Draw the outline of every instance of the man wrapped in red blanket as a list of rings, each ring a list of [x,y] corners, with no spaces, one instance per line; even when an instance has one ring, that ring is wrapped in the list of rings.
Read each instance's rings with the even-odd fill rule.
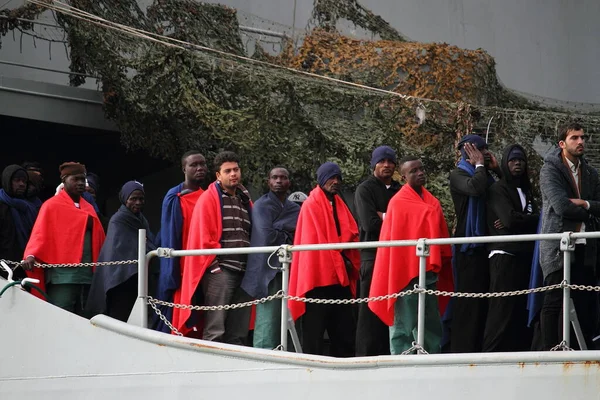
[[[320,166],[317,172],[318,186],[312,190],[307,200],[303,203],[297,223],[294,245],[309,244],[320,244],[358,241],[358,227],[349,209],[339,195],[342,178],[341,170],[335,163],[327,162]],[[290,274],[289,293],[294,296],[303,296],[313,298],[342,299],[351,298],[356,295],[356,285],[360,263],[360,256],[357,250],[326,250],[294,253]],[[334,305],[318,304],[289,301],[289,308],[294,321],[302,315],[302,340],[303,352],[311,354],[324,354],[323,343],[324,332],[327,331],[330,339],[330,355],[338,357],[354,357],[356,322],[351,305]]]
[[[423,187],[426,179],[422,161],[416,157],[406,157],[399,162],[402,177],[406,184],[390,201],[381,229],[380,240],[412,240],[422,238],[441,238],[448,237],[448,229],[439,201]],[[418,283],[419,259],[416,255],[414,246],[406,247],[380,248],[377,253],[369,296],[380,296],[411,289]],[[390,354],[400,354],[410,348],[416,337],[418,295],[411,295],[394,299],[369,303],[370,309],[385,323],[390,327]],[[451,249],[449,245],[431,247],[426,268],[427,272],[426,279],[427,289],[453,290],[451,264]],[[426,296],[425,350],[430,353],[439,353],[442,329],[440,316],[444,311],[448,301],[443,297],[439,302],[436,296]]]

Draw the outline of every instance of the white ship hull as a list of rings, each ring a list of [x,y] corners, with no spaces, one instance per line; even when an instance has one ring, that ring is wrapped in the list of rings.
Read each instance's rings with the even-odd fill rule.
[[[501,354],[465,354],[390,356],[341,359],[248,348],[177,337],[126,324],[104,316],[97,316],[90,321],[76,316],[42,301],[14,287],[8,290],[0,299],[0,399],[118,399],[139,400],[172,398],[265,400],[270,399],[363,399],[405,398],[461,400],[470,399],[593,399],[600,399],[600,352],[540,352]],[[0,278],[0,288],[7,282]]]

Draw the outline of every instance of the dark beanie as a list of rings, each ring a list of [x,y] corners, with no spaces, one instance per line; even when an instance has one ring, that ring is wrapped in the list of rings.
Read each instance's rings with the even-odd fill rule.
[[[515,159],[519,159],[525,161],[526,159],[526,157],[524,153],[520,148],[515,146],[509,153],[507,161],[510,161]]]
[[[471,135],[466,135],[460,140],[458,144],[458,148],[461,152],[463,158],[466,160],[468,157],[464,148],[465,143],[471,143],[477,147],[477,149],[482,150],[487,147],[487,143],[485,141],[481,136],[473,134],[469,134]]]
[[[371,168],[375,168],[376,164],[380,162],[385,159],[391,160],[394,164],[397,164],[397,158],[396,153],[391,147],[387,146],[380,146],[373,150],[371,161]]]
[[[99,176],[93,173],[88,173],[86,176],[87,181],[89,186],[96,192],[100,191],[99,190]]]
[[[131,195],[135,190],[139,190],[143,192],[144,192],[144,189],[143,184],[134,180],[133,181],[129,181],[125,183],[120,191],[119,195],[119,199],[124,206]]]
[[[338,176],[342,179],[342,175],[340,167],[336,163],[330,162],[326,162],[320,166],[317,171],[317,179],[319,186],[323,187],[326,182],[333,177]]]

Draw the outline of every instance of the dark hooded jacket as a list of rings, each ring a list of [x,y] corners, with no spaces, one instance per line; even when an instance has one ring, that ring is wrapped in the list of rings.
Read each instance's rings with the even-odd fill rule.
[[[539,212],[533,198],[530,180],[527,167],[519,182],[515,181],[508,168],[508,158],[511,151],[516,148],[521,150],[525,156],[527,163],[527,154],[521,145],[515,144],[505,148],[501,162],[501,166],[503,177],[498,181],[491,185],[488,191],[487,211],[486,216],[489,235],[511,235],[536,233],[539,217]],[[523,242],[501,243],[496,242],[487,244],[488,251],[500,250],[519,256],[529,255],[533,253],[534,242]],[[524,194],[526,199],[524,208],[516,187],[520,187]],[[493,224],[498,218],[505,227],[497,230]]]
[[[40,200],[36,198],[24,199],[26,198],[17,198],[12,191],[12,178],[18,171],[22,171],[23,175],[28,177],[27,171],[23,168],[17,165],[9,165],[2,173],[2,188],[0,192],[0,257],[12,260],[21,260],[23,256],[23,252],[30,235],[41,204]]]

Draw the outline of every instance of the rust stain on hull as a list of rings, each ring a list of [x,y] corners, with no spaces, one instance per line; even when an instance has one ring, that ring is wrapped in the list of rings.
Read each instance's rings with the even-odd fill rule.
[[[564,372],[568,372],[574,365],[576,363],[572,362],[563,362],[563,370]]]

